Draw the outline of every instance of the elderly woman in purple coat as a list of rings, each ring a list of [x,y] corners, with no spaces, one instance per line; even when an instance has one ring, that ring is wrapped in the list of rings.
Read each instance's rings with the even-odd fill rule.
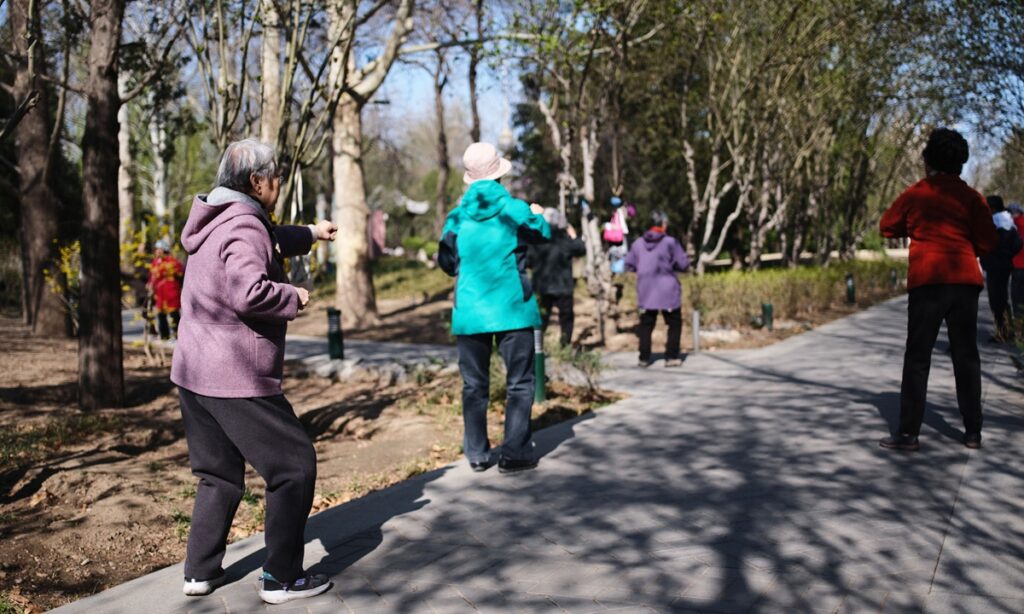
[[[170,378],[178,387],[192,473],[199,478],[186,553],[184,593],[190,596],[207,595],[226,581],[222,564],[230,525],[244,492],[245,462],[251,464],[266,482],[266,552],[259,592],[262,601],[275,604],[317,595],[331,588],[327,576],[303,572],[304,528],[313,501],[317,458],[311,441],[281,390],[287,324],[310,301],[307,290],[288,284],[283,267],[284,258],[308,253],[316,240],[333,240],[337,229],[329,220],[310,226],[277,226],[269,218],[279,195],[281,180],[273,148],[252,139],[229,144],[220,163],[215,190],[195,198],[180,241],[189,255],[181,296],[181,318]]]
[[[680,341],[682,328],[681,307],[681,286],[676,273],[688,271],[689,259],[676,239],[666,234],[668,218],[664,212],[654,211],[650,218],[650,227],[639,240],[633,243],[625,261],[626,271],[637,272],[637,297],[640,314],[639,339],[639,365],[646,368],[653,363],[651,352],[651,338],[658,314],[661,313],[668,328],[665,357],[665,367],[673,367],[682,365],[680,354]]]

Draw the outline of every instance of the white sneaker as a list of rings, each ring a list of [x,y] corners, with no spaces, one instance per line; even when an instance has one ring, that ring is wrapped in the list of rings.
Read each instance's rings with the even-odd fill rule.
[[[201,596],[210,594],[218,587],[224,584],[226,580],[226,574],[222,573],[221,575],[211,579],[201,580],[186,577],[184,582],[183,591],[186,596]]]

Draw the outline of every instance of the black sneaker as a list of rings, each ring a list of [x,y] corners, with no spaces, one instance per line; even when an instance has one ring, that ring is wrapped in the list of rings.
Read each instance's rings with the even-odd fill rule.
[[[267,604],[281,604],[295,600],[312,597],[326,592],[332,585],[327,575],[306,573],[301,577],[291,582],[279,582],[265,571],[260,581],[259,597]]]
[[[982,447],[981,440],[981,433],[979,432],[977,433],[968,433],[964,435],[963,439],[963,443],[967,448],[974,449],[979,449]]]
[[[879,441],[879,445],[884,448],[908,451],[915,451],[919,450],[919,446],[918,437],[904,434],[890,436]]]
[[[483,461],[479,462],[469,462],[472,471],[477,472],[483,472],[490,468],[494,463],[490,461]]]
[[[538,461],[533,459],[507,459],[503,458],[498,461],[499,472],[505,474],[522,472],[534,469],[538,466]]]
[[[213,578],[204,580],[200,579],[187,577],[184,579],[183,592],[186,596],[202,596],[211,594],[217,588],[225,583],[226,579],[226,575],[222,570],[220,575]]]

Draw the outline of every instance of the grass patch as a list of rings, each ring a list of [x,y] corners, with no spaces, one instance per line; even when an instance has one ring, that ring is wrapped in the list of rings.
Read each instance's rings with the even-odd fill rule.
[[[179,541],[184,541],[187,539],[191,523],[191,517],[187,514],[178,510],[174,510],[171,515],[172,520],[175,526],[175,532]]]
[[[247,504],[253,506],[259,505],[261,501],[261,497],[256,493],[246,488],[242,496],[242,501]]]
[[[0,614],[23,614],[28,611],[21,603],[22,600],[6,591],[0,591]]]
[[[35,462],[46,458],[54,452],[71,443],[80,443],[92,435],[116,430],[120,425],[120,420],[116,417],[101,415],[70,415],[49,419],[45,424],[18,428],[9,426],[0,427],[0,466],[16,465],[28,462]]]

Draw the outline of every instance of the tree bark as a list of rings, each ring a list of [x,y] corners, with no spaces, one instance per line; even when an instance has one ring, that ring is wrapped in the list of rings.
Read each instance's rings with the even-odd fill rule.
[[[127,104],[122,104],[117,113],[118,129],[118,155],[119,161],[117,185],[119,212],[119,244],[124,244],[129,241],[134,231],[131,171],[132,161],[130,143],[129,108]],[[123,73],[119,75],[118,84],[119,96],[123,96],[127,90],[127,75]],[[126,253],[122,265],[128,271],[131,266],[131,255]]]
[[[332,150],[335,205],[333,218],[342,233],[335,245],[336,277],[336,306],[341,310],[343,326],[359,328],[379,323],[368,255],[367,231],[369,211],[366,205],[362,161],[361,105],[345,94],[338,106],[333,124]]]
[[[481,122],[479,114],[477,80],[481,49],[480,45],[473,45],[470,49],[469,54],[468,79],[472,124],[470,133],[472,142],[479,142],[481,137]],[[475,22],[477,38],[483,39],[483,0],[476,0],[474,7]]]
[[[167,222],[173,229],[173,221],[168,203],[167,165],[165,159],[167,152],[167,141],[166,120],[159,102],[155,97],[151,99],[153,111],[149,124],[149,130],[150,144],[152,148],[153,166],[152,176],[153,208],[155,216],[160,224]]]
[[[260,119],[260,140],[276,148],[282,121],[281,96],[281,38],[280,19],[273,0],[262,0],[260,13],[262,20],[261,59],[261,96]],[[290,199],[280,198],[275,207],[275,215],[278,220],[283,220]]]
[[[439,236],[444,225],[448,209],[447,194],[447,186],[450,172],[448,143],[445,122],[444,88],[447,84],[447,77],[445,73],[443,53],[439,50],[436,54],[436,64],[434,76],[435,119],[437,123],[437,133],[436,152],[438,173],[435,200],[435,236]]]
[[[79,404],[85,410],[124,405],[124,390],[122,356],[121,298],[118,244],[118,203],[116,190],[118,169],[117,115],[120,103],[117,87],[117,52],[126,0],[92,0],[90,18],[91,41],[88,65],[86,124],[82,142],[84,198],[85,211],[81,242],[82,254],[79,359]]]
[[[55,264],[55,242],[58,237],[59,201],[46,175],[50,159],[49,137],[52,128],[48,92],[38,81],[37,76],[43,66],[42,43],[39,28],[38,2],[27,0],[14,0],[9,6],[13,42],[17,63],[13,94],[15,103],[20,104],[31,96],[39,95],[38,103],[19,122],[14,131],[18,176],[18,198],[21,208],[24,284],[24,322],[32,327],[33,334],[44,336],[66,335],[67,314],[60,297],[48,287],[44,271],[49,270],[59,278],[62,273]]]

